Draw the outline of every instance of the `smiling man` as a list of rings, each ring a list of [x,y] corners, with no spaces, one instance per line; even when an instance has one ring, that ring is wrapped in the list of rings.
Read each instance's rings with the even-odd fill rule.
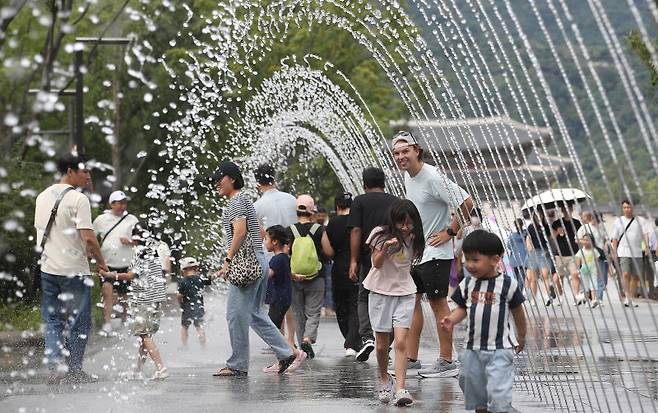
[[[415,204],[419,211],[427,244],[422,258],[412,271],[412,276],[416,284],[417,290],[413,322],[409,333],[407,345],[409,369],[420,369],[418,375],[429,378],[454,377],[458,375],[459,371],[452,358],[452,332],[440,328],[439,322],[450,313],[447,301],[450,271],[454,257],[452,239],[460,228],[459,214],[463,221],[468,221],[473,205],[470,195],[433,166],[425,164],[423,160],[423,152],[414,136],[408,132],[399,132],[392,140],[393,155],[400,169],[404,171],[406,196]],[[430,368],[422,369],[418,357],[419,342],[424,320],[420,301],[422,294],[426,294],[433,312],[438,333],[439,349],[439,357]],[[460,211],[453,219],[451,209]]]

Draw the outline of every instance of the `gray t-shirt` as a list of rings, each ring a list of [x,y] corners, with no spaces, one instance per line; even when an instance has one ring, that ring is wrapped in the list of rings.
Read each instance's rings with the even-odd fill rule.
[[[647,235],[646,225],[642,217],[635,217],[635,219],[624,233],[625,229],[631,220],[621,215],[615,222],[611,238],[619,241],[620,237],[624,234],[619,243],[618,245],[617,252],[618,257],[637,258],[642,257],[642,242],[646,233]]]
[[[272,189],[263,193],[260,199],[255,202],[254,206],[258,220],[262,227],[266,229],[274,225],[280,225],[287,228],[297,222],[296,209],[296,198],[290,194],[276,189]]]
[[[405,172],[405,179],[406,197],[413,202],[418,209],[422,220],[424,236],[428,239],[430,235],[443,230],[451,223],[451,208],[457,208],[470,196],[467,192],[434,167],[425,163],[414,178]],[[454,259],[452,242],[448,242],[436,247],[426,245],[421,263],[436,259]]]

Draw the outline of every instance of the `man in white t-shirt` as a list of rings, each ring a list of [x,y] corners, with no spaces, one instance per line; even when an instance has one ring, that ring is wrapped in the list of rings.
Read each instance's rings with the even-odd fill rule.
[[[417,287],[416,306],[407,344],[410,366],[417,364],[417,355],[423,323],[423,318],[420,298],[426,294],[433,312],[439,337],[439,357],[431,368],[419,370],[418,374],[424,377],[455,377],[459,371],[452,358],[452,333],[441,328],[440,321],[451,313],[447,301],[450,272],[454,255],[451,241],[460,229],[460,221],[468,223],[470,219],[470,212],[473,208],[473,203],[469,194],[436,168],[423,162],[423,151],[414,137],[408,132],[400,132],[392,140],[393,155],[400,169],[404,171],[406,197],[414,203],[418,209],[423,223],[423,230],[427,243],[421,262],[413,268],[412,275]],[[451,208],[457,212],[453,218]]]
[[[91,289],[92,283],[88,255],[96,259],[96,268],[107,271],[107,267],[94,232],[91,219],[91,210],[89,198],[74,189],[88,186],[91,182],[90,172],[86,169],[84,157],[71,153],[61,156],[58,167],[62,177],[59,183],[51,185],[37,196],[35,210],[36,245],[40,246],[55,203],[61,196],[61,201],[41,255],[42,318],[45,325],[45,355],[50,373],[49,384],[57,384],[63,381],[74,383],[92,382],[97,380],[83,371],[82,366],[86,346],[91,329]],[[62,193],[69,188],[68,192]]]
[[[621,202],[622,210],[622,216],[615,221],[611,237],[612,241],[613,254],[617,259],[622,273],[625,296],[624,304],[626,307],[637,306],[632,300],[638,292],[638,288],[640,281],[640,275],[643,269],[643,254],[648,244],[648,238],[649,232],[643,218],[634,216],[633,210],[633,206],[630,201],[625,199]]]
[[[95,232],[100,238],[101,251],[111,272],[126,273],[133,258],[134,250],[131,235],[134,227],[138,222],[138,218],[127,212],[128,198],[123,191],[115,191],[110,194],[108,202],[110,208],[96,218],[93,224]],[[117,293],[120,303],[123,308],[122,319],[126,320],[128,293],[130,289],[130,281],[119,281],[102,278],[102,285],[101,290],[103,302],[103,314],[104,322],[101,333],[106,335],[112,332],[111,320],[113,305],[113,289]]]

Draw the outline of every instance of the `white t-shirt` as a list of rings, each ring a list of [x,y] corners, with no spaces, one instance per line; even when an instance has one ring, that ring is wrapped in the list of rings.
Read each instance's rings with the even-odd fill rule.
[[[583,224],[577,231],[577,238],[579,239],[583,238],[585,234],[591,234],[596,247],[601,248],[605,245],[605,237],[603,233],[600,228],[593,224],[587,223],[589,224]]]
[[[642,257],[642,243],[644,235],[649,233],[647,232],[643,217],[635,217],[633,223],[629,226],[618,245],[617,252],[617,257]],[[615,222],[612,233],[612,239],[619,240],[630,220],[622,215]]]
[[[131,239],[133,229],[138,220],[134,215],[128,214],[116,228],[112,229],[122,217],[116,216],[110,211],[106,211],[105,213],[97,217],[93,223],[94,230],[101,240],[105,237],[108,230],[113,229],[106,237],[101,246],[101,251],[109,267],[118,268],[128,268],[133,258],[133,246],[129,244],[127,245],[122,244],[120,238],[125,237]]]
[[[261,197],[254,204],[257,218],[264,230],[274,225],[281,225],[286,229],[297,222],[296,209],[296,198],[290,194],[278,190],[274,188],[263,193]]]
[[[160,241],[160,242],[156,250],[157,256],[159,257],[161,266],[164,271],[168,268],[168,262],[171,257],[171,252],[170,248],[167,243],[163,242],[165,241]]]
[[[85,229],[93,229],[91,218],[91,211],[89,199],[82,193],[72,190],[65,195],[60,204],[52,227],[41,257],[41,268],[44,273],[61,276],[86,275],[91,274],[85,246],[78,230]],[[35,210],[34,225],[36,229],[36,242],[37,248],[41,243],[44,232],[50,217],[51,211],[60,193],[71,185],[63,184],[54,184],[47,188],[37,196]]]
[[[470,195],[455,183],[448,179],[446,175],[440,172],[434,167],[425,163],[417,175],[413,177],[405,172],[405,179],[406,197],[413,202],[419,211],[423,226],[423,231],[427,240],[431,234],[447,229],[451,222],[451,208],[458,208]],[[426,245],[421,263],[436,259],[454,259],[452,242],[447,242],[437,247]]]

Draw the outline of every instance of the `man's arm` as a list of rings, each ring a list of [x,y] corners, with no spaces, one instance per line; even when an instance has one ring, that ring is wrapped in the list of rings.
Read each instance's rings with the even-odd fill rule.
[[[360,247],[362,236],[362,229],[359,227],[353,227],[350,233],[350,255],[349,278],[355,283],[358,279],[358,256],[360,251]]]
[[[459,207],[457,213],[453,216],[451,224],[449,226],[455,234],[462,228],[462,221],[466,226],[470,221],[470,212],[473,208],[473,202],[471,197],[469,195]],[[453,238],[449,235],[446,229],[430,235],[427,241],[430,246],[437,247],[447,242]],[[461,218],[457,216],[461,216]]]
[[[516,327],[518,345],[515,349],[518,354],[524,349],[525,345],[526,336],[527,330],[525,313],[524,309],[522,305],[518,305],[518,306],[512,309],[511,310],[515,323]]]
[[[85,244],[85,246],[88,256],[92,257],[95,261],[96,265],[99,270],[108,271],[108,268],[100,250],[100,247],[98,241],[94,232],[92,229],[78,229],[81,238]]]

